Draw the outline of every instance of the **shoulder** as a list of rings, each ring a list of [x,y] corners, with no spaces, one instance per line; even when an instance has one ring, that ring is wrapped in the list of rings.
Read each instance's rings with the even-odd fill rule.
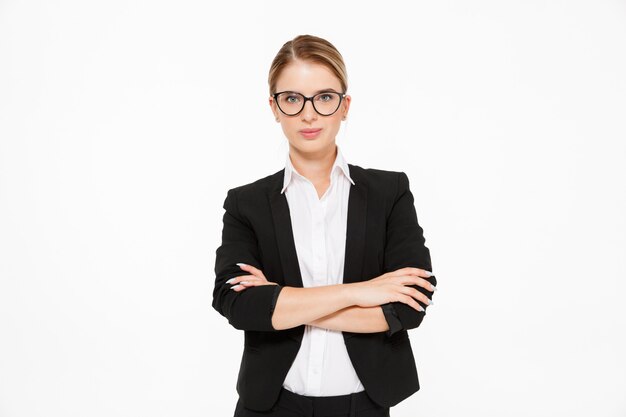
[[[369,188],[377,190],[385,190],[396,191],[399,187],[408,186],[408,176],[402,171],[386,170],[375,168],[365,168],[357,165],[349,164],[350,171],[353,178],[356,177],[367,184]]]
[[[238,200],[244,199],[245,200],[258,201],[258,198],[265,194],[268,194],[271,190],[276,188],[282,181],[284,173],[284,167],[280,170],[251,182],[235,186],[227,190],[227,198],[233,194]]]

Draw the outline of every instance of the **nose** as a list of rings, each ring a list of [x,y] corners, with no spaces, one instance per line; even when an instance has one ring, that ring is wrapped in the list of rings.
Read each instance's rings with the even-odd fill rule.
[[[317,118],[317,114],[313,106],[313,104],[312,100],[306,100],[304,106],[304,107],[301,113],[302,120],[308,121],[309,120],[313,120]]]

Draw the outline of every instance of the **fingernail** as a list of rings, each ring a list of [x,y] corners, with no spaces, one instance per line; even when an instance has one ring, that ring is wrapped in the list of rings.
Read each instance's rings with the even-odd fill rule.
[[[241,286],[239,285],[234,285],[236,286],[232,286],[231,289],[232,290],[236,289]]]
[[[245,281],[242,281],[238,284],[246,284],[249,282]]]
[[[434,305],[434,303],[431,299],[427,300],[429,301],[429,305]]]
[[[238,263],[235,265],[241,266],[239,267],[244,266],[249,266],[247,264],[243,263]]]
[[[435,275],[430,271],[425,271],[429,277]]]
[[[433,285],[432,288],[433,288],[433,292],[437,290],[436,286]]]
[[[235,280],[234,276],[233,278],[230,279],[226,281],[227,284],[231,283],[234,279]]]
[[[420,306],[420,311],[424,312],[425,310],[420,304],[419,308]]]

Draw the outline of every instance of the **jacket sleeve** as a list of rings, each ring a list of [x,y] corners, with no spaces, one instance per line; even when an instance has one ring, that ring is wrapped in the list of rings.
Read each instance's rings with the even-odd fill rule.
[[[393,304],[391,303],[387,303],[382,305],[381,306],[385,318],[388,324],[389,328],[386,333],[387,336],[390,336],[397,332],[397,331],[402,330],[402,324],[397,313]]]
[[[398,187],[394,203],[390,214],[387,220],[386,241],[384,252],[384,274],[405,267],[414,267],[427,270],[432,272],[432,268],[429,249],[425,245],[425,240],[421,226],[419,225],[414,204],[414,198],[410,190],[408,177],[403,171],[398,174]],[[413,329],[420,325],[426,312],[419,312],[407,304],[400,302],[390,303],[396,313],[403,328],[399,329],[391,327],[386,334],[390,335],[401,329]],[[420,286],[411,285],[411,287],[425,294],[431,299],[434,293]],[[436,278],[434,275],[425,279],[436,286]],[[427,305],[418,300],[417,302],[426,310]]]
[[[215,271],[216,277],[212,305],[222,316],[226,317],[232,326],[240,330],[263,331],[277,331],[272,327],[271,320],[278,295],[283,287],[279,285],[266,285],[249,287],[242,291],[231,290],[231,285],[226,283],[230,278],[250,274],[240,268],[236,263],[245,263],[256,267],[262,270],[256,236],[250,224],[241,214],[238,208],[236,189],[230,189],[227,193],[223,206],[225,210],[223,217],[222,244],[216,249]]]

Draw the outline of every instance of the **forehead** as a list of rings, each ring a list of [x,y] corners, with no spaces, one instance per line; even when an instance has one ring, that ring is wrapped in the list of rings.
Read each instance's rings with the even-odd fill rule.
[[[321,64],[304,61],[295,61],[284,67],[277,80],[276,87],[276,91],[296,91],[308,95],[313,94],[322,89],[332,88],[337,91],[341,91],[341,84],[339,78],[332,73],[327,67]]]

